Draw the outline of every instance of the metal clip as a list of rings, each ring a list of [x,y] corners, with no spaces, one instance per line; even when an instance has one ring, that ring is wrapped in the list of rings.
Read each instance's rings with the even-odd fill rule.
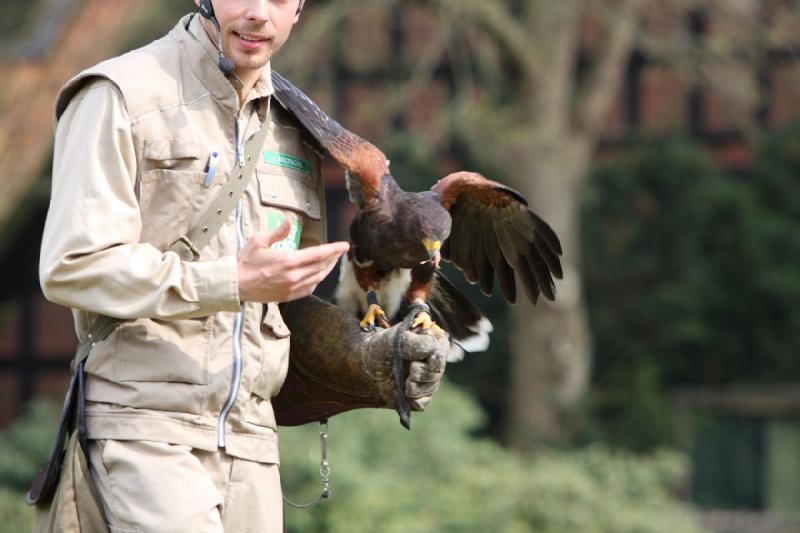
[[[284,495],[283,499],[286,504],[295,509],[307,509],[316,505],[322,501],[331,497],[330,485],[329,481],[332,471],[328,461],[328,423],[327,419],[320,420],[319,430],[321,458],[319,473],[323,487],[321,494],[314,500],[306,504],[296,504],[291,501]]]

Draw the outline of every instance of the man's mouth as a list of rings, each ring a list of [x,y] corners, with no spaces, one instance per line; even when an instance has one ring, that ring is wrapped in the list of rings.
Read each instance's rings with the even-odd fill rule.
[[[258,36],[240,33],[237,33],[238,36],[243,39],[248,41],[255,42],[266,40],[266,38]]]
[[[260,34],[242,33],[237,32],[233,31],[234,34],[243,45],[247,47],[251,47],[258,46],[270,39],[268,36],[258,35]]]

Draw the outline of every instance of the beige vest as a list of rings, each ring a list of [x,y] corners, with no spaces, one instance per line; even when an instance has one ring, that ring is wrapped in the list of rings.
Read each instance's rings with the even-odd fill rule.
[[[167,36],[144,47],[84,71],[66,85],[57,100],[56,117],[60,117],[75,94],[97,77],[111,80],[120,91],[130,119],[130,129],[137,160],[135,187],[142,219],[141,241],[162,250],[194,225],[238,165],[237,146],[256,131],[267,114],[268,135],[256,173],[241,200],[241,209],[233,215],[202,252],[200,261],[233,255],[252,233],[277,227],[285,216],[296,220],[293,233],[282,246],[303,246],[324,241],[324,190],[320,173],[319,152],[304,130],[270,97],[269,69],[262,80],[262,95],[240,110],[237,92],[218,69],[212,45],[196,22],[184,18]],[[214,451],[220,443],[222,426],[224,446],[231,455],[260,462],[278,462],[276,425],[269,399],[279,391],[287,371],[290,333],[275,304],[246,303],[241,314],[222,312],[199,318],[173,321],[141,319],[124,323],[93,350],[87,362],[88,434],[90,438],[143,439],[183,444]],[[76,312],[79,336],[93,315]],[[208,170],[216,160],[217,174],[209,184]]]

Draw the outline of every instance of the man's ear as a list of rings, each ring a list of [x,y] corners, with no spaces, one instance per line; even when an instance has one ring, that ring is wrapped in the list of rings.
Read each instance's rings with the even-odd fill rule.
[[[200,0],[194,0],[194,2],[197,8],[198,7],[199,9],[199,4]]]

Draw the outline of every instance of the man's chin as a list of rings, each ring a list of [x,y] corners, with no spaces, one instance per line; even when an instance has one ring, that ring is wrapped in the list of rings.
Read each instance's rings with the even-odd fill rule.
[[[269,62],[268,58],[267,60],[257,60],[259,61],[251,60],[238,62],[234,62],[239,69],[252,70],[260,70],[264,68]]]
[[[258,59],[250,57],[241,57],[239,58],[233,59],[235,65],[238,72],[247,71],[260,71],[269,63],[269,59],[259,58]]]

